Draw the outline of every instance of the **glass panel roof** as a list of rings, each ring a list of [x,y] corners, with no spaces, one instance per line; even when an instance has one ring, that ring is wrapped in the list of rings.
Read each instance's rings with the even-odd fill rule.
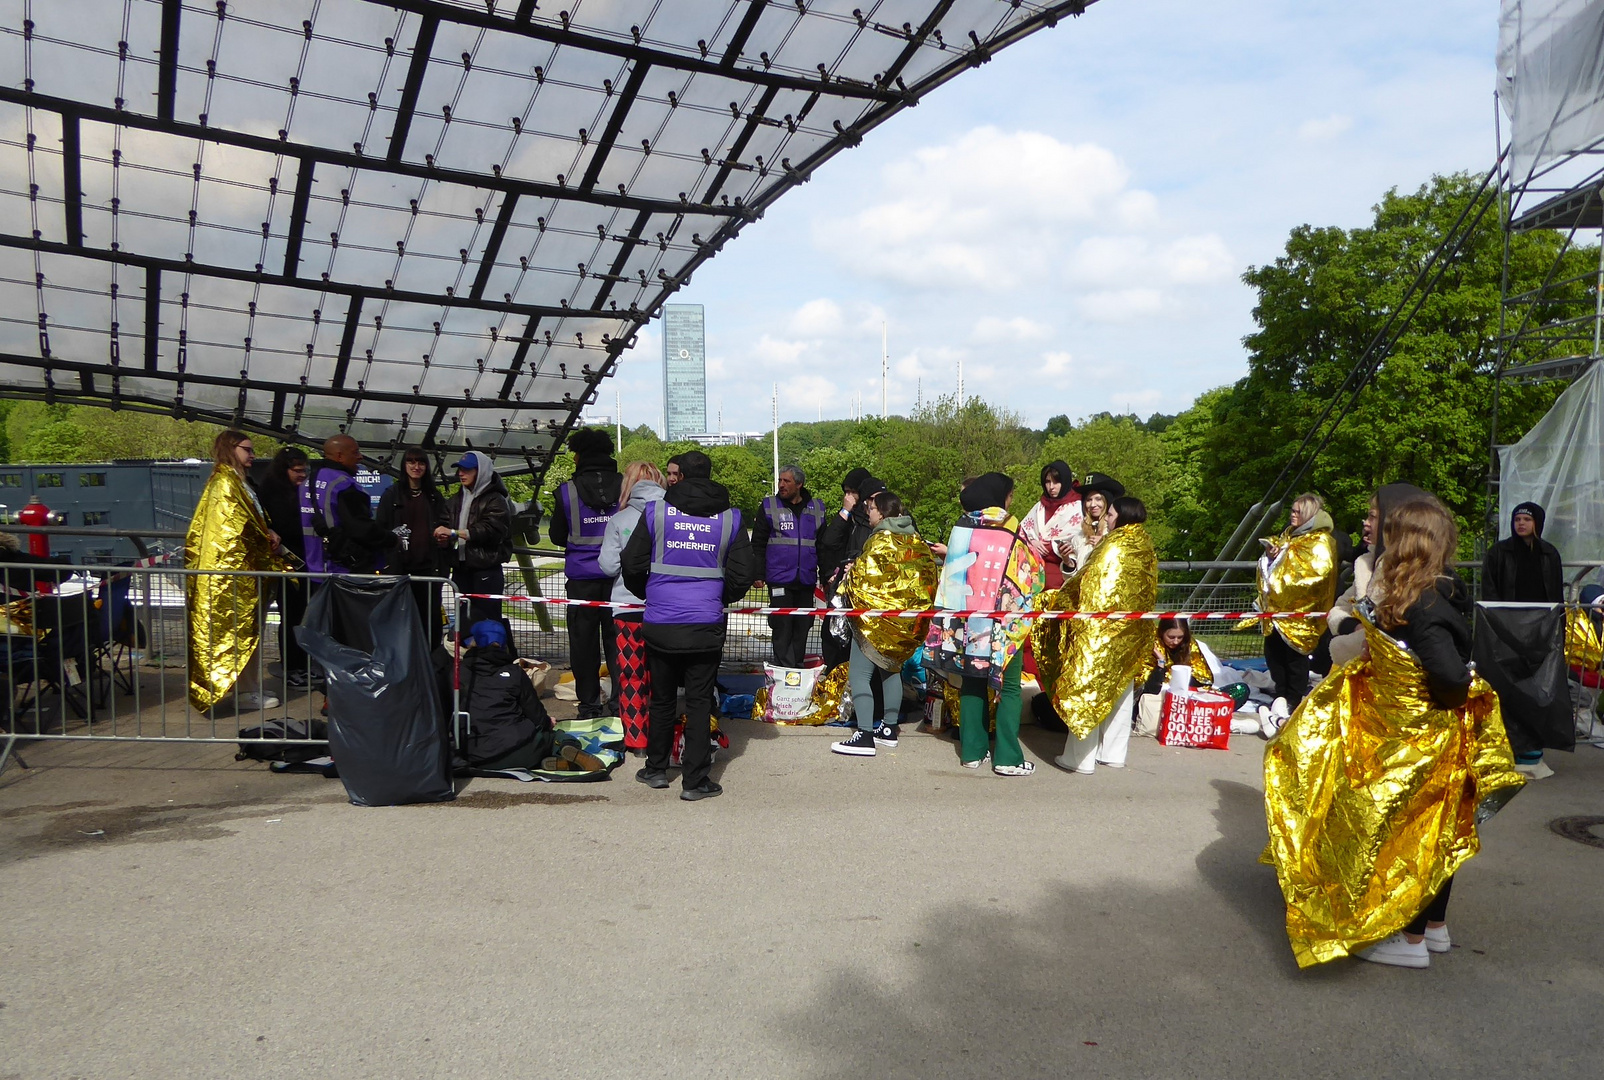
[[[443,456],[471,447],[493,452],[506,472],[540,471],[624,349],[693,271],[782,194],[899,108],[1029,33],[1081,12],[1092,0],[1052,4],[1010,0],[770,0],[213,0],[0,0],[0,291],[0,394],[161,410],[312,442],[346,430],[382,463],[419,443]]]

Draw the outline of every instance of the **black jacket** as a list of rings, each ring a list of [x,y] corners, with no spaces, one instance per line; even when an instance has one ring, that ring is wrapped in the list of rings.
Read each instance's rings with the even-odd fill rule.
[[[760,576],[766,572],[766,549],[774,530],[767,515],[760,509],[756,519],[752,524],[751,539],[753,554]],[[796,502],[787,503],[775,496],[780,505],[790,511],[794,517],[800,518],[801,512],[815,497],[805,486],[800,489]],[[815,537],[815,555],[821,555],[823,534],[830,522],[829,513],[826,509],[826,517],[820,522],[820,535]],[[788,585],[796,582],[771,582],[770,585]],[[820,559],[820,571],[824,567]]]
[[[833,578],[849,563],[859,555],[873,528],[869,522],[865,503],[861,499],[844,519],[838,511],[829,515],[817,544],[820,580],[827,581]]]
[[[336,496],[335,509],[339,525],[324,537],[328,559],[354,573],[371,573],[376,569],[381,555],[397,545],[397,537],[374,520],[372,502],[366,491],[352,483]],[[354,477],[355,470],[327,460],[321,460],[313,464],[309,477],[314,479],[322,469],[338,470]]]
[[[1436,589],[1425,592],[1408,611],[1403,625],[1388,630],[1389,635],[1407,644],[1425,670],[1432,699],[1442,708],[1458,708],[1466,702],[1472,678],[1468,665],[1472,644],[1471,621],[1473,606],[1468,589],[1456,575],[1438,577]]]
[[[1564,600],[1562,557],[1557,548],[1538,536],[1533,536],[1530,548],[1519,536],[1510,536],[1489,548],[1484,558],[1482,574],[1482,600],[1559,603]],[[1516,586],[1524,562],[1531,576],[1540,580],[1540,589],[1523,589]]]
[[[417,497],[428,499],[430,508],[431,534],[423,537],[409,537],[409,545],[420,545],[419,550],[429,552],[432,557],[425,561],[407,561],[399,550],[391,561],[392,569],[409,569],[415,572],[436,573],[447,563],[449,549],[441,548],[434,540],[431,529],[439,526],[454,527],[447,514],[447,500],[433,484],[426,484]],[[388,487],[380,498],[375,517],[376,522],[383,528],[392,532],[406,521],[402,501],[411,494],[408,484],[404,479]]]
[[[552,729],[552,722],[532,683],[505,649],[495,644],[468,649],[461,662],[462,703],[469,716],[469,732],[459,752],[472,765],[480,765],[496,760],[526,745]]]
[[[605,468],[588,468],[577,471],[571,480],[584,504],[598,510],[604,510],[617,505],[622,485],[622,476],[618,471]],[[548,534],[554,545],[567,549],[569,537],[569,521],[567,515],[567,508],[562,499],[555,499]]]
[[[500,478],[496,475],[481,494],[476,495],[471,505],[468,526],[468,543],[458,556],[454,541],[448,543],[448,560],[475,569],[486,569],[500,565],[512,557],[511,530],[511,509],[507,491]],[[447,502],[445,526],[456,529],[460,520],[463,492],[459,489]]]
[[[725,619],[715,623],[670,625],[643,623],[643,635],[648,647],[667,654],[721,651],[725,637]],[[668,488],[665,501],[683,513],[712,518],[731,507],[728,490],[710,479],[686,478]],[[736,529],[725,558],[723,603],[730,604],[742,600],[759,573],[759,567],[744,529]],[[647,592],[652,556],[652,542],[647,527],[638,527],[632,533],[622,553],[621,573],[626,589],[651,601]]]
[[[258,487],[258,494],[270,526],[279,536],[283,547],[304,560],[305,554],[301,515],[300,488],[286,480],[277,480],[270,477]]]

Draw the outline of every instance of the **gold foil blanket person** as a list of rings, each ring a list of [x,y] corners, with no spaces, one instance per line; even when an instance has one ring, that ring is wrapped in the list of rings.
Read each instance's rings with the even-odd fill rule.
[[[1335,540],[1329,531],[1321,529],[1296,536],[1284,532],[1275,542],[1279,550],[1273,558],[1261,559],[1258,572],[1259,610],[1266,612],[1327,612],[1334,605],[1337,591],[1337,552]],[[1304,655],[1313,654],[1328,625],[1325,618],[1284,620],[1258,620],[1263,634],[1279,633],[1289,645]],[[1254,620],[1245,620],[1237,624],[1236,629],[1245,630],[1253,626]]]
[[[1286,930],[1297,964],[1306,967],[1343,957],[1402,930],[1430,903],[1451,875],[1480,849],[1477,825],[1518,791],[1525,780],[1516,772],[1496,693],[1479,677],[1474,677],[1465,706],[1449,711],[1431,700],[1424,670],[1405,647],[1362,617],[1369,653],[1337,669],[1316,686],[1265,750],[1264,777],[1269,843],[1262,860],[1274,866],[1287,907]]]
[[[872,533],[859,556],[850,565],[843,580],[842,593],[852,608],[876,610],[927,610],[932,603],[940,571],[927,543],[918,536],[882,530]],[[900,668],[924,642],[930,618],[852,617],[853,632],[861,648],[877,666],[888,671]]]

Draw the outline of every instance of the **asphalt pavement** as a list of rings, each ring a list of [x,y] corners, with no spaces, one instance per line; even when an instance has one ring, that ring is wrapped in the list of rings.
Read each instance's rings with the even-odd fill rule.
[[[1531,785],[1483,830],[1484,850],[1457,878],[1449,922],[1457,947],[1418,972],[1347,961],[1300,973],[1289,953],[1274,872],[1256,861],[1265,841],[1257,737],[1234,737],[1230,751],[1172,750],[1138,739],[1127,769],[1075,777],[1049,766],[1063,737],[1026,733],[1037,774],[1012,780],[961,769],[951,740],[916,734],[870,761],[828,754],[831,733],[731,722],[732,746],[715,769],[726,795],[693,804],[633,782],[633,759],[607,783],[564,786],[473,780],[454,804],[371,809],[348,806],[337,780],[277,775],[213,747],[35,746],[0,781],[0,1078],[202,1077],[1049,1077],[1598,1076],[1604,1073],[1604,841],[1572,821],[1570,839],[1550,826],[1557,819],[1604,816],[1604,750],[1551,755],[1557,776]]]

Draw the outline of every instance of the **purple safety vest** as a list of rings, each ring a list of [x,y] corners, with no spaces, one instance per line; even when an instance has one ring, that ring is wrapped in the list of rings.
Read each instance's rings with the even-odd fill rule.
[[[818,579],[816,541],[827,512],[821,500],[813,499],[798,509],[783,502],[774,494],[763,499],[762,510],[771,527],[765,555],[766,580],[772,584],[816,584]]]
[[[325,537],[318,535],[315,522],[321,517],[326,534],[332,535],[340,526],[337,509],[338,496],[345,490],[355,485],[355,478],[343,470],[335,468],[321,468],[315,473],[301,489],[302,495],[301,507],[303,533],[308,569],[313,572],[348,573],[349,569],[336,563],[328,556]]]
[[[733,508],[711,518],[686,514],[662,501],[647,505],[642,518],[651,540],[652,559],[645,597],[644,622],[654,624],[711,624],[723,621],[724,567],[731,541],[741,524],[739,511]]]
[[[581,500],[574,484],[570,481],[560,485],[556,498],[566,509],[568,532],[565,560],[565,574],[570,579],[608,579],[609,575],[602,572],[599,566],[599,555],[607,524],[617,511],[616,505],[605,510],[598,510],[587,505]]]

